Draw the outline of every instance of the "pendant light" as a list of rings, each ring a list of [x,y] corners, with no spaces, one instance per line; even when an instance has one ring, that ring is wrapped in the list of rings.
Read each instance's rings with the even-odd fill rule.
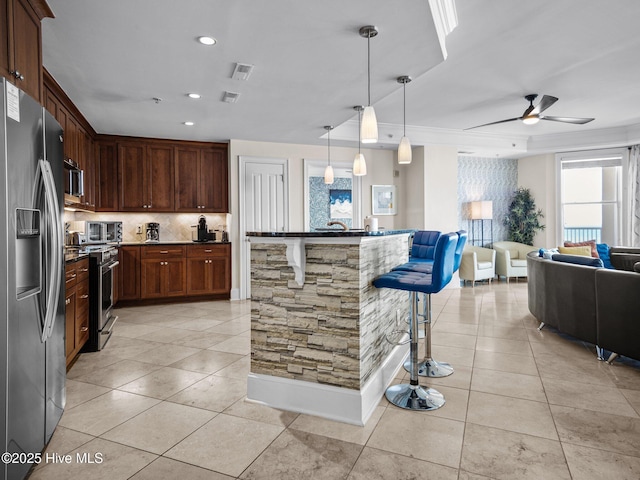
[[[328,148],[328,164],[325,170],[324,177],[324,184],[334,184],[334,173],[332,165],[331,167],[330,152],[330,132],[333,128],[333,126],[324,126],[324,129],[327,130]]]
[[[359,137],[358,146],[358,152],[354,158],[353,167],[353,176],[363,176],[367,174],[367,170],[365,158],[360,149],[361,148],[360,135],[360,129],[361,113],[364,107],[360,105],[352,107],[358,112],[358,118],[359,122],[358,133]]]
[[[378,35],[377,27],[369,25],[370,26],[364,26],[359,29],[360,36],[367,38],[367,50],[368,54],[367,67],[368,91],[368,103],[363,112],[360,134],[361,143],[376,143],[378,140],[378,126],[375,111],[371,103],[371,86],[370,63],[370,39]]]
[[[412,160],[412,153],[410,141],[406,135],[406,84],[412,81],[411,76],[401,76],[397,78],[397,82],[403,84],[403,136],[400,142],[397,155],[399,164],[410,164]]]

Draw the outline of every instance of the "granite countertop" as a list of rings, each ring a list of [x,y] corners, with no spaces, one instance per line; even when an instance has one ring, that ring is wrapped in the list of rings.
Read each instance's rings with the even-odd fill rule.
[[[250,237],[285,238],[316,238],[339,237],[374,237],[387,236],[401,234],[410,234],[416,232],[416,229],[385,230],[372,231],[358,230],[349,230],[345,231],[341,229],[335,229],[335,231],[329,231],[325,230],[321,231],[305,232],[246,232],[246,235]]]
[[[76,251],[68,251],[70,252],[65,251],[65,263],[70,263],[78,261],[84,258],[88,258],[89,254],[85,252],[81,253],[80,253]]]

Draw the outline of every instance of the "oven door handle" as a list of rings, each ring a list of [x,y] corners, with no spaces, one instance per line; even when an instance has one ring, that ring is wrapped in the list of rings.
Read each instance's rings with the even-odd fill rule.
[[[118,261],[116,261],[114,262],[108,266],[108,270],[109,268],[110,270],[114,268],[120,264],[120,262]]]

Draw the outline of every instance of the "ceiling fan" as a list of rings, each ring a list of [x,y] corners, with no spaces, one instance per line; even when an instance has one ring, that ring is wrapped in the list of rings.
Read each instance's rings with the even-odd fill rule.
[[[530,104],[521,116],[504,120],[489,123],[465,129],[467,130],[498,124],[520,120],[525,124],[530,125],[538,123],[539,120],[544,120],[568,123],[577,124],[585,124],[595,119],[593,118],[583,118],[569,117],[549,116],[541,115],[541,113],[558,101],[558,98],[548,95],[544,95],[539,103],[534,108],[533,101],[539,96],[536,94],[529,94],[524,97]]]

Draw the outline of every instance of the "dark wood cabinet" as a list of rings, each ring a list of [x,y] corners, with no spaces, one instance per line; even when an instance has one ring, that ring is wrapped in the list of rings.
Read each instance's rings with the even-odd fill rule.
[[[209,244],[205,245],[193,245],[187,247],[187,295],[195,295],[228,294],[230,291],[231,279],[231,248],[230,244]]]
[[[143,247],[141,258],[141,298],[157,298],[179,296],[186,296],[186,271],[185,250],[185,246],[175,246],[159,245],[157,246],[147,246]]]
[[[136,143],[121,143],[118,147],[118,203],[119,211],[138,211],[170,212],[174,210],[173,163],[173,149],[169,146],[158,146],[135,142]]]
[[[116,144],[112,142],[108,142],[98,141],[96,150],[95,181],[96,211],[118,211],[118,199],[117,190],[118,176],[117,151]]]
[[[43,90],[42,61],[41,20],[45,17],[53,17],[53,14],[44,0],[0,0],[0,73],[33,98],[42,103],[44,99]]]
[[[140,269],[140,255],[142,246],[122,246],[119,250],[119,259],[120,265],[116,268],[119,270],[117,279],[118,291],[118,300],[135,300],[140,299]]]
[[[65,342],[66,364],[69,365],[88,340],[89,334],[89,259],[85,258],[75,262],[66,263],[65,274],[65,286],[66,290],[65,303]]]
[[[209,212],[224,213],[228,212],[228,161],[227,148],[194,148],[176,147],[176,172],[175,181],[176,199],[175,212]]]

